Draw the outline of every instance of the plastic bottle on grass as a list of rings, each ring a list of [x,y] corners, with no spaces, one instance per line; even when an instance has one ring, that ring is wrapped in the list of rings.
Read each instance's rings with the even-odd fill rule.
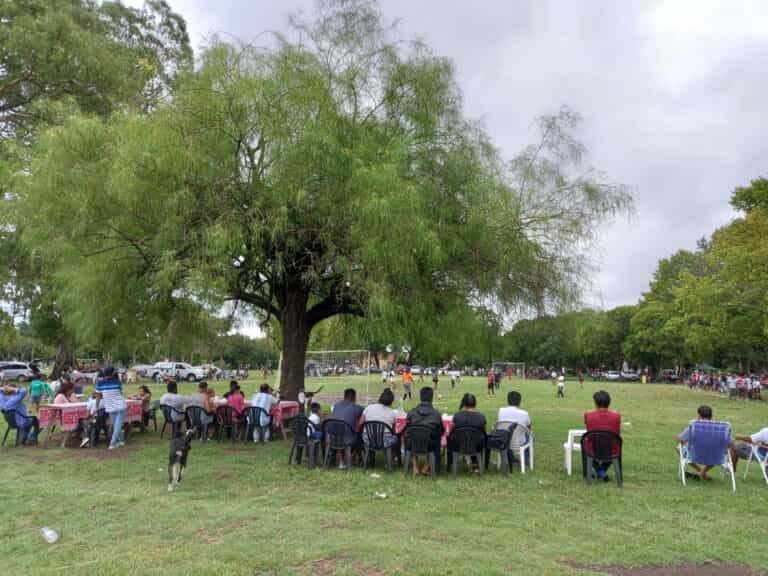
[[[58,535],[56,531],[49,527],[41,527],[41,533],[43,537],[47,543],[52,544],[56,543],[58,539]]]

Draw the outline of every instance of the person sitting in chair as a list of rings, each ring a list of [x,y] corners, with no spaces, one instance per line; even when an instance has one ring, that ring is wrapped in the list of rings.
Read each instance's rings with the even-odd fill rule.
[[[27,442],[36,442],[39,431],[39,422],[37,417],[28,415],[24,402],[27,391],[27,389],[6,385],[0,390],[4,396],[0,409],[8,411],[15,410],[15,420],[22,438],[22,443]]]
[[[507,396],[509,406],[499,408],[498,413],[497,424],[503,422],[511,422],[515,424],[525,426],[530,433],[532,430],[531,418],[528,412],[520,408],[522,397],[519,391],[514,390],[509,392]],[[509,463],[515,463],[517,460],[514,450],[508,450]],[[519,440],[521,445],[527,443],[528,439],[527,434]],[[530,452],[526,452],[526,464],[529,459]]]
[[[735,438],[738,442],[731,446],[731,455],[733,462],[733,467],[735,472],[739,458],[749,460],[753,455],[753,446],[756,446],[763,459],[768,451],[768,426],[754,434],[750,435],[735,435]]]
[[[460,403],[459,410],[453,417],[454,429],[466,427],[472,427],[485,431],[487,423],[485,415],[476,410],[476,397],[470,393],[465,393]],[[447,444],[447,463],[448,469],[451,469],[453,461],[453,452],[458,450],[456,443],[453,436],[449,436]],[[479,467],[479,463],[474,456],[472,462],[473,471],[477,471]],[[484,452],[485,446],[477,446],[477,452]]]
[[[429,449],[435,453],[436,468],[439,473],[440,461],[441,439],[444,432],[441,413],[434,408],[432,403],[434,395],[434,391],[432,387],[423,387],[420,391],[420,404],[408,412],[407,417],[406,426],[416,425],[432,427],[432,434]],[[427,475],[431,473],[428,462],[419,473]],[[418,474],[419,470],[417,459],[415,457],[413,464],[415,473]]]
[[[694,473],[686,472],[686,477],[693,478],[699,478],[703,480],[709,480],[708,471],[715,466],[711,465],[700,464],[695,462],[688,463],[695,472]],[[682,433],[678,435],[677,442],[679,446],[678,450],[687,450],[691,438],[692,428],[690,424]],[[707,405],[702,405],[697,408],[698,419],[694,422],[711,422],[712,418],[712,408]]]
[[[608,431],[620,436],[621,430],[621,417],[620,413],[609,410],[611,398],[608,392],[603,390],[599,390],[593,394],[593,399],[596,409],[593,411],[584,413],[584,420],[587,432],[596,431]],[[606,470],[610,467],[610,462],[595,462],[593,466],[596,478],[606,481],[610,481]]]
[[[349,427],[345,435],[345,443],[353,444],[355,448],[359,447],[359,440],[358,435],[360,420],[364,410],[362,406],[356,404],[356,391],[353,387],[344,390],[344,396],[343,400],[334,404],[330,418],[344,421]],[[339,451],[339,469],[345,468],[343,457],[343,451]]]

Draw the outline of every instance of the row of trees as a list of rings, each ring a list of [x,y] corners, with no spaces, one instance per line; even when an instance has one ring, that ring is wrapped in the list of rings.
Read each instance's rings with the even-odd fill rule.
[[[58,348],[57,365],[69,360],[73,341],[111,351],[170,343],[190,349],[224,308],[255,315],[283,351],[282,391],[290,397],[303,385],[304,357],[314,331],[339,315],[364,319],[352,327],[367,348],[385,340],[406,342],[420,355],[447,353],[446,333],[459,342],[490,341],[492,328],[509,311],[543,311],[576,301],[574,279],[589,268],[586,257],[599,222],[632,209],[629,191],[582,163],[585,148],[572,136],[580,118],[568,108],[539,120],[539,140],[508,161],[491,143],[480,125],[465,118],[452,64],[417,42],[402,42],[382,19],[377,4],[369,0],[320,1],[313,20],[292,19],[290,35],[276,35],[260,48],[214,40],[193,63],[184,21],[161,0],[148,1],[143,10],[83,0],[34,0],[2,4],[0,19],[4,61],[0,69],[0,121],[2,125],[3,249],[11,256],[2,280],[15,314],[42,319]]]
[[[716,231],[709,239],[701,239],[695,251],[682,250],[660,261],[649,288],[636,306],[623,306],[606,312],[589,310],[519,322],[504,338],[504,354],[508,357],[550,366],[568,365],[620,367],[625,360],[632,365],[657,370],[666,367],[688,367],[703,363],[736,370],[755,370],[768,366],[768,242],[768,179],[760,178],[734,191],[730,203],[741,215]]]

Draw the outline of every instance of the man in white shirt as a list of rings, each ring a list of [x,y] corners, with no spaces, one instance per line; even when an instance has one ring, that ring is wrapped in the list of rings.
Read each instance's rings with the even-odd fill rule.
[[[532,429],[531,419],[528,412],[520,408],[520,404],[522,399],[521,395],[518,391],[514,390],[509,392],[507,398],[509,406],[499,408],[497,424],[501,422],[511,422],[526,427],[530,432]],[[508,455],[510,463],[514,463],[517,459],[513,451],[509,451]],[[520,438],[522,444],[527,443],[528,437]]]
[[[739,458],[747,460],[752,457],[752,450],[753,446],[757,446],[762,458],[768,453],[768,427],[767,427],[754,434],[750,435],[735,435],[736,442],[730,447],[734,470],[736,469]]]
[[[517,391],[514,390],[509,392],[507,397],[509,406],[499,408],[498,415],[498,422],[513,422],[525,426],[530,430],[531,428],[531,420],[528,412],[520,408],[521,399],[521,394]]]
[[[557,384],[557,393],[556,397],[560,397],[564,398],[564,394],[565,378],[564,374],[561,373],[558,377]]]

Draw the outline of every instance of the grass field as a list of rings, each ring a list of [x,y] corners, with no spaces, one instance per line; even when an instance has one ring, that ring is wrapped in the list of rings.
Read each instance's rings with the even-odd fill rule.
[[[133,434],[127,447],[120,451],[28,448],[1,450],[0,484],[3,490],[0,553],[3,576],[30,574],[216,574],[239,575],[294,574],[589,574],[601,572],[574,566],[619,565],[671,565],[683,562],[731,562],[747,564],[760,572],[768,569],[767,525],[768,489],[756,468],[745,482],[739,473],[736,495],[718,472],[711,483],[692,483],[684,489],[677,478],[674,440],[702,403],[712,404],[716,418],[730,420],[736,433],[751,433],[768,424],[766,404],[730,401],[681,387],[586,382],[583,390],[569,381],[565,399],[557,400],[549,381],[504,382],[498,398],[486,401],[483,379],[467,379],[452,393],[447,380],[441,383],[439,410],[454,412],[464,391],[473,391],[491,422],[511,386],[520,389],[536,430],[536,469],[522,477],[517,469],[507,480],[493,469],[483,481],[466,473],[457,481],[445,476],[435,481],[381,472],[378,479],[354,472],[311,470],[287,466],[288,443],[279,440],[268,445],[193,444],[189,472],[178,492],[166,492],[166,442],[153,433]],[[614,483],[584,486],[579,462],[571,478],[564,473],[562,447],[568,429],[581,427],[583,410],[592,408],[591,394],[600,387],[608,390],[623,418],[625,485],[620,491]],[[60,542],[48,546],[38,532],[43,525],[58,530]],[[326,380],[327,390],[339,391],[355,379]],[[259,383],[251,380],[243,386],[250,395]],[[375,498],[374,492],[387,493],[387,499]]]

